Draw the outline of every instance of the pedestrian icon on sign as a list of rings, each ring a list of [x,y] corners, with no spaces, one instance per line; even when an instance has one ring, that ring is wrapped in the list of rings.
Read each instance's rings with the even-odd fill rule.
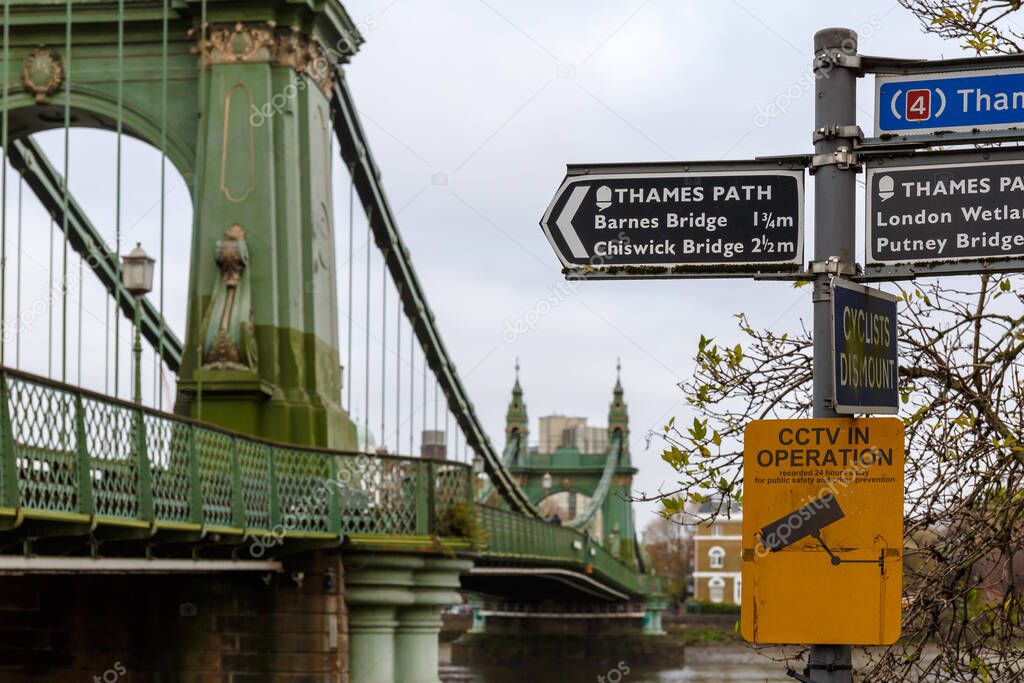
[[[894,195],[895,182],[892,176],[886,175],[879,179],[878,188],[878,193],[879,197],[883,202],[893,197]]]

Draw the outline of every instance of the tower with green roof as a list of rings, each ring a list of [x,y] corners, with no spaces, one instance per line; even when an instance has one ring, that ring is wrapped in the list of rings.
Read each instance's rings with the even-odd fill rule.
[[[588,452],[567,433],[564,443],[547,454],[527,447],[528,423],[525,401],[519,379],[517,362],[515,381],[506,417],[506,450],[513,448],[515,452],[509,463],[510,470],[533,502],[546,514],[567,526],[577,525],[588,532],[592,539],[614,555],[627,562],[636,563],[634,515],[631,500],[633,478],[637,471],[631,464],[628,445],[629,432],[627,407],[618,369],[608,416],[608,444],[602,452]]]

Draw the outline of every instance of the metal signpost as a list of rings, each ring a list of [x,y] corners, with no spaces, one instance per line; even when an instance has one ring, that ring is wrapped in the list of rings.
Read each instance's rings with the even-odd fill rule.
[[[804,643],[813,640],[805,673],[789,675],[813,683],[851,683],[853,644],[892,643],[899,635],[902,558],[903,424],[895,419],[855,419],[841,416],[899,411],[896,298],[861,283],[927,275],[1024,271],[1024,152],[992,149],[951,152],[921,152],[928,146],[1024,139],[1024,58],[1017,56],[927,61],[858,55],[856,32],[832,27],[814,34],[815,121],[813,154],[738,162],[572,166],[540,223],[569,277],[602,278],[743,277],[810,280],[813,284],[813,420],[751,423],[745,436],[742,631],[753,642]],[[865,74],[876,74],[875,138],[865,138],[856,120],[856,82]],[[814,255],[803,270],[803,168],[815,176]],[[855,256],[856,175],[866,165],[866,268],[859,268]],[[839,459],[852,455],[862,466],[852,482]]]
[[[834,409],[840,414],[864,414],[869,413],[896,414],[899,407],[897,331],[897,298],[890,294],[836,277],[832,282],[832,340]]]
[[[747,161],[743,162],[698,162],[671,164],[572,166],[540,223],[567,273],[581,273],[589,278],[628,277],[732,276],[761,272],[798,271],[803,265],[803,218],[804,164]]]

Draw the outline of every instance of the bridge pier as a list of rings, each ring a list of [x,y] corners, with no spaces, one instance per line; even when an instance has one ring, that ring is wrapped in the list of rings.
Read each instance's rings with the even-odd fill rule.
[[[668,598],[665,596],[653,596],[648,598],[643,624],[643,633],[648,636],[659,636],[666,635],[666,631],[662,628],[662,615],[668,604]]]
[[[438,683],[438,642],[441,626],[441,613],[444,607],[459,603],[459,575],[472,567],[471,561],[452,558],[360,552],[345,555],[350,657],[350,680],[362,683]]]

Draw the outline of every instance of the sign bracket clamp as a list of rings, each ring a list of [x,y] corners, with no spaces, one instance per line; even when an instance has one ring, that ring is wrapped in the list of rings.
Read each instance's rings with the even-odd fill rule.
[[[859,125],[853,124],[847,125],[835,125],[820,127],[814,130],[812,134],[812,144],[825,140],[840,138],[846,138],[860,141],[864,139],[864,134],[862,129]]]
[[[848,147],[842,146],[832,152],[813,155],[810,160],[809,171],[813,175],[819,167],[831,165],[835,165],[841,170],[847,170],[855,166],[859,167],[860,162],[857,153]]]

